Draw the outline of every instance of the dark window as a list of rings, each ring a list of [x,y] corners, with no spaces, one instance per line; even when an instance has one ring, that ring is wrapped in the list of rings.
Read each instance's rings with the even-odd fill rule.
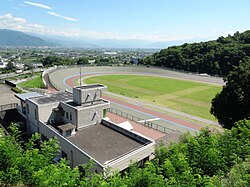
[[[67,155],[63,150],[61,154],[62,156],[62,157],[67,159]]]
[[[70,120],[72,120],[72,114],[70,114]]]
[[[35,114],[35,120],[37,120],[37,110],[36,109],[34,110]]]
[[[71,130],[67,130],[66,132],[66,136],[70,136],[71,134]]]
[[[69,115],[68,117],[68,112],[66,112],[66,117],[68,120]]]

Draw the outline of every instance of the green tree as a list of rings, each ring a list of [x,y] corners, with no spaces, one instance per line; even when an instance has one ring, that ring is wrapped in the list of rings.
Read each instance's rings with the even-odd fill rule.
[[[89,64],[88,59],[86,58],[79,58],[77,61],[77,65],[84,65]]]
[[[227,77],[225,80],[226,83],[221,92],[215,96],[215,97],[212,101],[212,106],[210,111],[218,120],[225,128],[231,129],[234,123],[242,119],[250,117],[250,83],[250,58],[248,58],[243,60],[239,67],[235,68]]]
[[[8,62],[6,68],[8,70],[15,70],[16,68],[13,63],[14,62]]]

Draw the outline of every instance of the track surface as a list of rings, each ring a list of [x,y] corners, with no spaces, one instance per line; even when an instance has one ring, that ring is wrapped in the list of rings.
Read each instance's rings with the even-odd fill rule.
[[[200,124],[194,123],[184,120],[165,114],[148,109],[133,103],[133,104],[116,99],[108,96],[103,97],[111,101],[111,107],[124,112],[138,117],[144,119],[152,119],[154,123],[165,127],[170,129],[177,130],[182,132],[189,131],[194,132],[201,129],[204,126]],[[223,85],[223,80],[219,78],[209,77],[204,77],[192,75],[176,72],[159,69],[153,68],[128,68],[122,67],[118,68],[108,67],[101,68],[95,67],[82,68],[82,78],[88,76],[108,74],[138,74],[158,76],[173,78],[190,80],[194,81],[203,82],[220,85]],[[65,89],[72,90],[72,88],[76,79],[79,79],[79,68],[72,68],[56,71],[50,74],[50,83],[58,89]]]

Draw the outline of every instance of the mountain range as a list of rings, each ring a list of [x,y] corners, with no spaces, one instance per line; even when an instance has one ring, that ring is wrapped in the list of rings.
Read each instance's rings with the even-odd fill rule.
[[[27,34],[22,32],[10,30],[4,29],[0,29],[0,46],[54,46],[55,44],[55,43],[48,41],[45,40],[41,38]]]
[[[52,46],[71,47],[94,48],[152,48],[159,49],[164,48],[175,45],[179,45],[188,42],[198,42],[193,40],[184,41],[175,41],[159,42],[155,42],[144,40],[129,40],[107,39],[92,39],[86,38],[80,39],[76,39],[61,37],[56,37],[40,35],[32,33],[26,33],[18,31],[4,29],[0,29],[0,46]]]

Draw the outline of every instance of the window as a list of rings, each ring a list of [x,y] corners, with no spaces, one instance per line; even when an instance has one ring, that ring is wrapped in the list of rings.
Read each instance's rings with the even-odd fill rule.
[[[67,111],[66,113],[66,118],[68,119],[69,118],[68,113]]]
[[[27,103],[27,112],[29,115],[29,105]]]
[[[67,159],[67,155],[63,150],[61,153],[62,157]]]
[[[35,114],[35,120],[37,120],[37,109],[34,110]]]
[[[72,114],[70,114],[70,120],[72,120]]]
[[[66,136],[70,136],[71,134],[71,130],[67,130],[66,132]]]

